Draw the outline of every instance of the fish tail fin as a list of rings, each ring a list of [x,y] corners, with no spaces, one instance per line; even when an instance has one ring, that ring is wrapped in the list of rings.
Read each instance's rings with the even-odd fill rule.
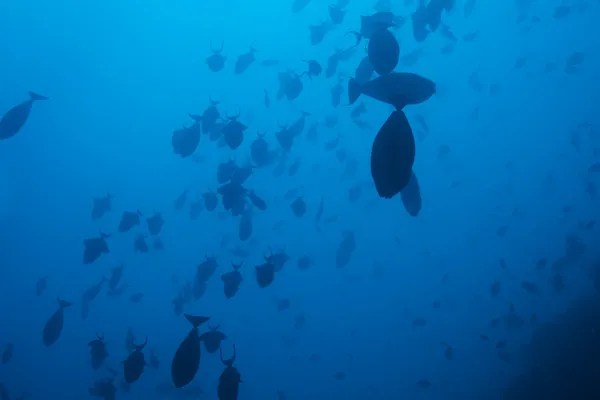
[[[59,298],[57,298],[57,302],[59,303],[60,308],[64,308],[68,307],[72,305],[72,302],[70,302],[63,300]]]
[[[39,101],[48,100],[49,98],[45,96],[38,94],[34,92],[30,91],[29,94],[32,101]]]
[[[361,94],[361,87],[360,83],[353,78],[351,78],[348,83],[348,91],[349,103],[350,105],[355,103],[358,98]]]
[[[198,316],[191,315],[186,313],[185,315],[184,313],[185,318],[196,328],[206,322],[210,319],[210,317]]]

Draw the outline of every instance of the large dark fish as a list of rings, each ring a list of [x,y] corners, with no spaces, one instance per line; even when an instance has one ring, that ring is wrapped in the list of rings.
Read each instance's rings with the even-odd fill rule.
[[[269,261],[265,257],[265,263],[261,265],[255,267],[256,277],[257,282],[260,288],[265,288],[270,286],[274,279],[275,269],[275,265]]]
[[[10,109],[0,120],[0,140],[5,140],[17,134],[24,125],[28,118],[33,104],[36,101],[45,100],[49,99],[46,97],[33,92],[29,92],[30,99]]]
[[[227,335],[219,330],[219,326],[213,327],[209,327],[209,331],[204,333],[200,336],[200,340],[205,343],[204,344],[207,351],[212,354],[213,353],[220,349],[221,343],[223,340],[227,339]]]
[[[354,78],[359,84],[364,84],[370,81],[374,72],[374,68],[369,58],[369,56],[365,56],[361,61],[355,72]]]
[[[121,233],[127,232],[136,226],[140,226],[140,217],[142,214],[138,211],[133,212],[131,211],[124,211],[123,213],[117,230]]]
[[[171,371],[172,382],[176,388],[182,388],[191,382],[195,376],[199,367],[201,352],[201,342],[198,333],[198,327],[209,320],[209,317],[197,316],[193,316],[188,314],[184,314],[185,318],[194,326],[179,346],[172,360]]]
[[[392,105],[398,110],[402,110],[407,105],[412,105],[421,103],[429,99],[432,95],[436,93],[436,86],[434,82],[417,74],[400,72],[395,72],[390,74],[378,77],[362,85],[356,80],[352,78],[349,80],[348,89],[349,103],[353,105],[360,95],[363,94],[385,103]]]
[[[219,378],[218,391],[218,396],[219,400],[237,400],[239,392],[239,384],[242,383],[241,376],[237,369],[233,365],[236,359],[236,349],[234,344],[233,349],[234,353],[232,358],[227,360],[223,359],[222,350],[220,354],[221,361],[226,367]]]
[[[43,341],[44,345],[48,347],[55,343],[59,338],[61,334],[63,328],[64,320],[64,308],[68,307],[72,305],[72,303],[57,298],[58,303],[59,307],[47,321],[44,327],[43,332]]]
[[[86,239],[83,241],[84,249],[83,263],[87,265],[92,263],[98,259],[102,254],[108,254],[110,251],[107,244],[106,239],[110,236],[105,234],[101,233],[99,237]]]
[[[89,342],[88,345],[90,348],[91,362],[93,370],[98,370],[109,355],[106,349],[106,345],[104,342],[104,336],[96,334],[97,338]]]
[[[252,46],[251,46],[248,52],[241,54],[236,61],[235,68],[235,74],[240,74],[246,71],[249,67],[249,66],[255,62],[255,54],[257,50]]]
[[[389,117],[379,131],[373,143],[371,154],[371,174],[377,191],[380,197],[385,198],[391,198],[402,191],[408,184],[410,180],[415,157],[415,142],[412,130],[404,112],[400,111],[394,111]]]
[[[201,122],[195,121],[191,127],[187,128],[186,127],[174,131],[172,135],[172,145],[174,152],[184,159],[192,155],[196,150],[199,144],[201,134],[200,123]],[[192,119],[195,116],[189,115]]]
[[[399,43],[391,32],[387,29],[378,29],[370,38],[367,49],[369,59],[375,71],[380,75],[386,75],[392,72],[396,67],[399,61],[400,49]]]
[[[222,70],[228,57],[221,55],[224,47],[224,41],[219,49],[214,48],[211,40],[211,49],[212,55],[206,58],[206,63],[211,71],[218,72]]]
[[[143,350],[147,344],[147,337],[145,341],[142,345],[134,345],[134,349],[127,359],[122,362],[124,367],[124,378],[127,383],[132,383],[138,380],[141,376],[145,368],[146,364],[144,355]]]
[[[94,198],[93,202],[92,215],[92,219],[95,220],[102,218],[107,212],[111,210],[113,195],[107,194],[107,196]]]
[[[232,298],[236,294],[243,279],[241,274],[238,270],[241,268],[242,264],[237,265],[232,263],[233,268],[234,270],[223,274],[221,277],[224,285],[224,293],[226,298],[228,299]]]

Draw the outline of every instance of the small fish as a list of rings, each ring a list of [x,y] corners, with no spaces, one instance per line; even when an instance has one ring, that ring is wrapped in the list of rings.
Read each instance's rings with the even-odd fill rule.
[[[1,360],[2,364],[6,364],[12,359],[14,352],[14,344],[12,343],[8,343],[5,347],[2,353]]]
[[[64,309],[71,306],[72,303],[57,298],[57,300],[59,307],[47,321],[44,327],[43,332],[43,341],[44,345],[48,347],[54,344],[59,338],[62,332],[63,327],[64,323]]]
[[[32,106],[35,101],[39,101],[48,100],[48,97],[37,94],[33,92],[29,92],[30,99],[10,109],[0,120],[0,140],[4,140],[12,137],[19,133],[29,117]]]

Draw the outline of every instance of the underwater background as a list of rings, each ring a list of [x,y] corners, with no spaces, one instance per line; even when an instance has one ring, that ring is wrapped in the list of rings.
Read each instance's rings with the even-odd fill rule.
[[[600,267],[597,187],[600,182],[600,141],[597,112],[600,101],[600,0],[423,1],[221,0],[124,1],[0,0],[0,112],[7,126],[14,106],[32,107],[20,132],[0,140],[0,400],[9,399],[397,399],[600,399]],[[364,95],[349,106],[348,85],[365,54],[366,39],[353,49],[363,18],[376,13],[394,13],[388,28],[401,46],[396,71],[414,73],[435,82],[435,92],[426,101],[401,108]],[[372,143],[390,113],[406,113],[417,145],[412,170],[419,180],[422,209],[413,214],[400,197],[382,198],[374,186]],[[202,345],[200,366],[192,382],[180,390],[171,386],[174,354],[192,328],[184,314],[210,317],[198,333],[223,332],[222,356],[230,359],[235,344],[240,394],[217,390],[224,368],[218,351],[211,353]],[[146,338],[145,370],[135,383],[123,379],[124,362]],[[230,195],[235,207],[225,207],[222,187],[241,173],[244,192]],[[203,132],[191,155],[178,148],[177,135],[198,133]],[[243,123],[243,143],[236,145],[223,136],[224,125]],[[436,9],[425,36],[417,36],[418,11]],[[90,365],[95,339],[105,338],[99,368]],[[261,138],[269,145],[260,165],[252,143]],[[231,296],[224,295],[235,270],[244,278]],[[213,104],[219,111],[207,133],[205,110]],[[300,126],[292,146],[279,134]],[[213,55],[224,56],[222,69],[209,67]],[[322,66],[322,73],[307,73],[310,59]],[[277,266],[272,284],[262,273]],[[64,316],[64,328],[56,330],[56,315]]]

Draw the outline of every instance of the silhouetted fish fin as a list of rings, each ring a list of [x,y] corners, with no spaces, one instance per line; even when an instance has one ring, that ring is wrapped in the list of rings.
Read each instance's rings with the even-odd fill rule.
[[[57,300],[59,304],[60,308],[64,308],[68,307],[72,305],[72,303],[64,300],[62,300],[59,298],[57,298]]]
[[[198,327],[209,320],[210,320],[210,317],[199,316],[195,316],[188,314],[184,314],[185,318],[196,328]]]
[[[34,92],[31,92],[30,90],[29,94],[32,101],[37,101],[48,100],[49,98],[45,96],[43,96]]]

